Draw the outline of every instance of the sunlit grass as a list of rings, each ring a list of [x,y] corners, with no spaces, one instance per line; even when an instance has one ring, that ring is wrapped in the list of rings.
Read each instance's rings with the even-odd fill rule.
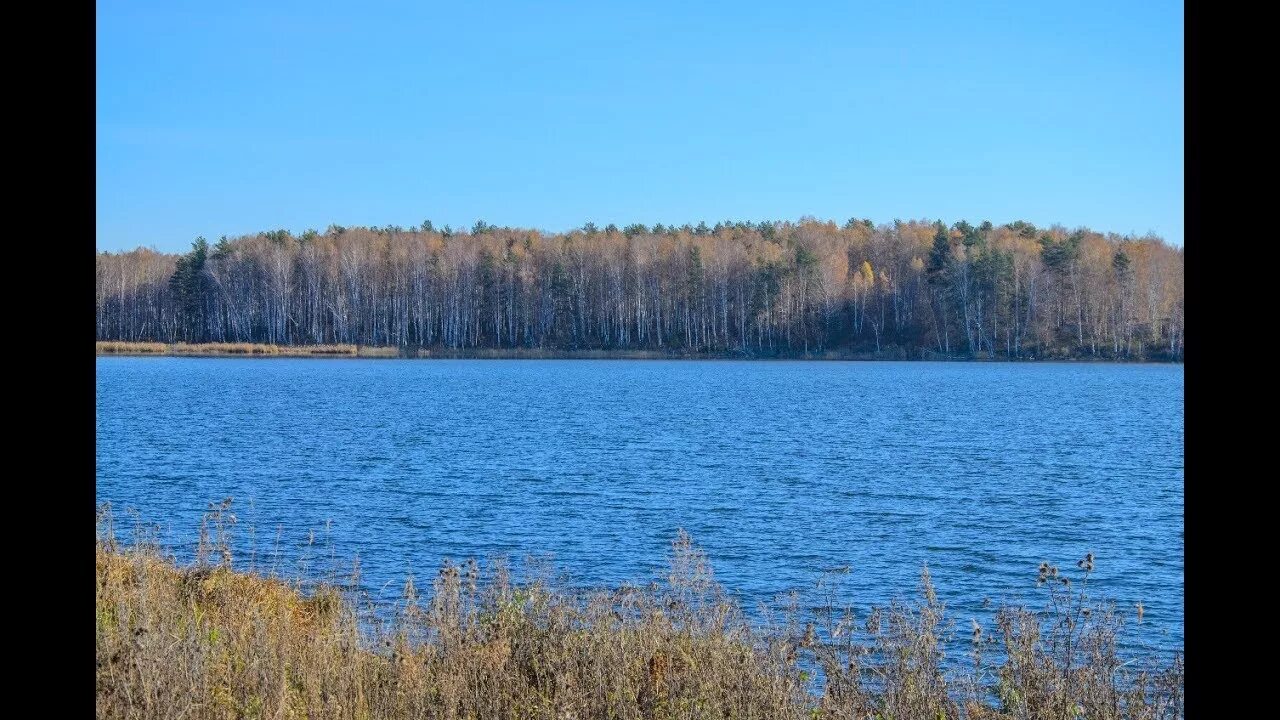
[[[994,627],[977,629],[959,645],[970,648],[972,672],[946,670],[942,661],[952,627],[925,570],[916,603],[898,602],[860,617],[829,602],[811,622],[801,621],[794,603],[763,621],[750,622],[715,580],[708,559],[683,532],[673,542],[666,582],[596,591],[569,591],[544,578],[514,583],[504,565],[444,564],[425,593],[409,577],[393,617],[378,619],[332,583],[306,586],[240,568],[229,547],[234,518],[226,501],[206,515],[194,564],[181,566],[154,544],[123,546],[115,539],[109,506],[99,512],[96,571],[97,716],[101,718],[755,718],[1143,718],[1182,718],[1182,661],[1146,671],[1120,662],[1114,647],[1120,616],[1062,582],[1067,574],[1042,568],[1051,602],[1046,612],[1003,608]],[[1004,656],[997,664],[983,659],[997,650]]]
[[[402,353],[398,347],[357,346],[352,344],[303,345],[294,346],[258,343],[180,343],[170,344],[150,342],[96,341],[96,354],[119,354],[142,355],[164,354],[194,356],[247,356],[270,357],[356,357],[385,358],[400,357]]]
[[[177,343],[171,346],[171,353],[178,355],[266,355],[271,356],[280,354],[279,346],[272,344],[242,343],[201,343],[197,344]]]
[[[147,342],[105,341],[96,341],[96,354],[165,354],[169,347],[163,343]]]

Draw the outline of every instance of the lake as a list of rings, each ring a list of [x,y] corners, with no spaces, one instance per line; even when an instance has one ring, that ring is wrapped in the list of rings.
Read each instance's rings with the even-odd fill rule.
[[[1075,571],[1075,560],[1093,551],[1098,566],[1090,585],[1129,616],[1138,600],[1147,608],[1137,641],[1165,649],[1183,645],[1183,366],[1177,365],[835,362],[224,359],[103,357],[97,358],[97,499],[162,525],[161,539],[189,553],[208,502],[234,497],[238,544],[287,572],[360,556],[364,585],[377,597],[393,599],[411,570],[422,584],[445,558],[539,555],[584,587],[653,579],[662,573],[670,542],[682,527],[708,552],[719,581],[749,608],[794,589],[811,590],[824,569],[848,565],[841,596],[858,607],[914,595],[925,563],[962,636],[970,619],[990,616],[983,600],[1043,603],[1034,581],[1042,559]]]

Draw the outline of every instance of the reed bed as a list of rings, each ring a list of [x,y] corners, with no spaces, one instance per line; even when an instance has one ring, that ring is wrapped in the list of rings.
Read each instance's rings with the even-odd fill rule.
[[[351,344],[302,345],[286,345],[255,343],[181,343],[169,344],[153,342],[97,341],[97,354],[147,355],[164,354],[191,356],[323,357],[458,359],[620,359],[642,360],[661,359],[736,359],[784,357],[779,355],[733,352],[711,352],[691,353],[667,350],[613,349],[561,349],[546,347],[476,348],[407,347],[387,346],[359,346]],[[806,356],[807,359],[830,360],[906,358],[895,350],[887,350],[881,354],[832,351]]]
[[[263,355],[274,356],[280,354],[280,347],[272,344],[242,343],[199,343],[195,344],[177,343],[171,346],[171,353],[177,355]]]
[[[926,569],[915,601],[895,603],[860,617],[829,602],[816,621],[802,621],[793,606],[751,622],[716,582],[707,557],[682,531],[672,544],[666,582],[596,591],[566,591],[544,576],[515,583],[505,564],[445,563],[423,592],[410,576],[392,618],[369,614],[359,598],[331,583],[308,585],[239,569],[228,542],[234,519],[225,503],[210,508],[193,563],[182,566],[152,542],[118,543],[109,507],[99,511],[96,551],[96,713],[98,718],[530,718],[563,719],[783,718],[1039,720],[1183,718],[1183,666],[1180,657],[1161,667],[1121,663],[1114,639],[1123,619],[1107,604],[1093,602],[1084,590],[1093,565],[1068,574],[1042,565],[1047,604],[1044,609],[1004,608],[993,628],[977,628],[958,643],[965,647],[967,671],[949,672],[942,660],[953,633]]]
[[[357,356],[357,346],[344,344],[332,345],[284,346],[276,346],[278,354],[284,356]],[[395,347],[390,349],[394,351]]]
[[[151,342],[103,341],[96,341],[96,354],[163,354],[168,351],[168,347],[165,343]]]
[[[343,344],[293,346],[255,343],[176,343],[171,345],[162,343],[140,342],[96,341],[96,354],[154,355],[159,354],[190,356],[245,356],[268,357],[348,357],[393,358],[402,356],[401,348],[394,347],[374,347]]]
[[[673,359],[694,356],[668,352],[645,350],[603,349],[583,349],[575,350],[531,347],[514,347],[510,348],[419,348],[414,356],[420,358],[453,359],[526,359],[535,360],[558,359]],[[709,353],[706,357],[718,357]]]

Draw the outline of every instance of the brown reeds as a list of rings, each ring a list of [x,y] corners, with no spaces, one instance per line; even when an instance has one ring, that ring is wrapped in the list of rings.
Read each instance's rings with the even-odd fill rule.
[[[272,356],[280,354],[280,347],[272,344],[242,343],[200,343],[196,344],[176,343],[171,348],[172,353],[178,355],[268,355]]]
[[[168,351],[168,347],[165,343],[150,342],[102,341],[96,341],[96,354],[163,354]]]
[[[95,344],[97,354],[147,355],[164,354],[191,356],[242,356],[265,357],[348,357],[391,358],[403,356],[398,347],[374,347],[345,344],[291,346],[259,343],[179,343],[168,345],[163,343],[99,341]]]
[[[995,629],[973,633],[973,675],[943,670],[950,624],[925,570],[919,601],[895,603],[860,618],[829,603],[817,623],[801,623],[792,606],[776,621],[750,622],[715,581],[706,558],[683,531],[672,545],[670,573],[665,583],[590,592],[560,590],[547,578],[514,583],[504,564],[445,563],[424,595],[409,577],[393,618],[364,615],[359,602],[330,583],[302,591],[300,584],[235,569],[229,546],[229,504],[211,507],[194,564],[182,567],[151,542],[123,547],[115,540],[109,508],[99,514],[96,594],[97,717],[102,718],[675,718],[1010,718],[1182,718],[1182,665],[1180,659],[1156,672],[1130,672],[1117,660],[1114,639],[1119,617],[1088,601],[1081,588],[1051,598],[1049,615],[1018,608],[1001,611]],[[984,657],[1001,648],[1006,658],[989,668]]]

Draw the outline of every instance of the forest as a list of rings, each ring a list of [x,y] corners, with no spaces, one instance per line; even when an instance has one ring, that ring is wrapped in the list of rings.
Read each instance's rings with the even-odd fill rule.
[[[1017,222],[1002,225],[916,220],[879,224],[855,217],[842,224],[805,217],[798,221],[672,225],[584,226],[561,234],[476,223],[469,231],[442,227],[329,227],[325,232],[273,230],[211,243],[199,237],[185,255],[145,249],[96,254],[96,334],[99,341],[187,343],[267,343],[286,346],[338,344],[423,349],[659,350],[673,355],[757,357],[879,357],[887,359],[1109,359],[1182,361],[1184,348],[1184,250],[1153,236],[1134,236]]]

